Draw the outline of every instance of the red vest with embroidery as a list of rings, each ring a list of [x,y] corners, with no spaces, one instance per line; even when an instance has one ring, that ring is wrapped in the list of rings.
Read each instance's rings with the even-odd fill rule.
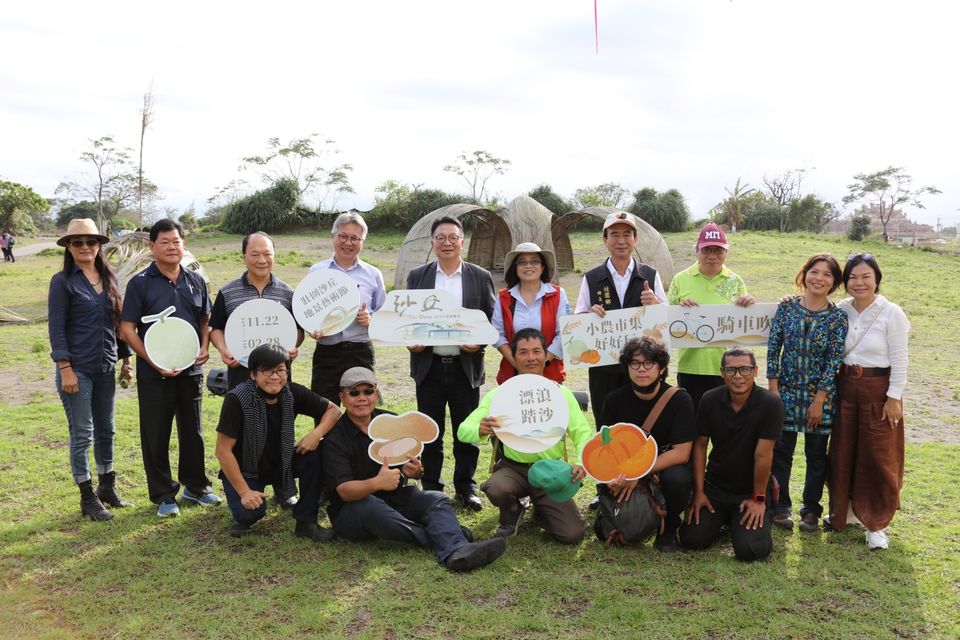
[[[551,343],[558,330],[556,316],[560,300],[560,287],[553,284],[553,291],[546,293],[542,299],[541,312],[541,332],[546,337],[548,346]],[[502,289],[499,294],[505,337],[508,343],[512,343],[514,335],[512,306],[513,298],[509,289]],[[544,370],[544,376],[561,384],[565,381],[566,376],[562,359],[557,359],[548,362]],[[496,378],[498,385],[518,374],[516,370],[504,357],[501,362],[500,368]]]

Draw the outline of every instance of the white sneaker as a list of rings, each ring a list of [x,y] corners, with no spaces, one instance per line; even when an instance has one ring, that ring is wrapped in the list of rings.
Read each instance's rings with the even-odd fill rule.
[[[866,544],[870,550],[888,549],[889,543],[888,537],[884,530],[879,530],[877,531],[868,531],[866,534]]]

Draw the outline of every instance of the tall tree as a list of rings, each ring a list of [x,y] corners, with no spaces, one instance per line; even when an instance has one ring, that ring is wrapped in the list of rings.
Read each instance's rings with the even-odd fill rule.
[[[789,209],[791,202],[799,198],[799,192],[804,170],[789,170],[773,176],[764,175],[763,182],[771,200],[776,206],[778,212],[780,232],[787,232],[790,222]]]
[[[734,231],[742,225],[742,219],[748,197],[757,190],[745,183],[741,185],[741,179],[738,177],[733,189],[724,187],[729,197],[721,204],[724,213],[731,226]]]
[[[920,199],[923,195],[934,195],[942,192],[934,186],[928,186],[913,188],[912,184],[913,178],[901,167],[890,166],[883,170],[872,173],[862,173],[854,175],[854,182],[848,185],[848,195],[842,199],[845,204],[861,201],[877,204],[882,227],[884,243],[888,241],[887,225],[896,209],[908,204],[920,209],[925,208]]]
[[[145,133],[152,121],[153,117],[153,108],[152,81],[150,86],[143,96],[143,104],[140,112],[141,118],[141,129],[139,153],[138,175],[138,186],[137,190],[138,200],[138,228],[143,228],[143,209],[144,189],[143,166],[143,154]]]
[[[476,150],[470,153],[464,152],[458,155],[454,163],[446,165],[443,170],[457,175],[471,190],[471,199],[478,204],[484,204],[487,182],[495,175],[504,175],[511,164],[510,160],[496,157],[486,150]]]
[[[628,194],[627,189],[618,183],[606,183],[595,186],[587,187],[576,190],[573,196],[574,201],[582,208],[601,206],[606,206],[620,208],[623,206],[624,197]]]
[[[292,139],[283,144],[278,137],[268,138],[266,154],[246,157],[242,159],[241,169],[256,168],[267,183],[276,184],[282,180],[291,179],[297,184],[300,202],[307,196],[315,196],[317,212],[334,210],[340,195],[344,193],[356,193],[349,182],[349,172],[353,171],[353,165],[346,163],[334,164],[331,159],[340,153],[332,139],[321,138],[318,132],[305,137]]]
[[[0,180],[0,231],[9,230],[17,234],[34,231],[34,213],[46,213],[49,209],[49,203],[29,187],[15,182]]]
[[[633,202],[627,210],[642,219],[661,232],[672,232],[685,231],[689,222],[690,212],[683,196],[677,189],[670,189],[664,192],[660,193],[654,188],[647,187],[635,192]]]

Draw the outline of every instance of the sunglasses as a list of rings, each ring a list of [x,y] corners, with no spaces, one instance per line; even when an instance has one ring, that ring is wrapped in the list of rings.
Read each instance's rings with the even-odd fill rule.
[[[361,390],[359,389],[351,389],[347,392],[349,396],[353,397],[357,397],[361,395],[368,396],[374,395],[377,389],[369,387]]]
[[[859,257],[862,257],[863,261],[871,261],[875,258],[871,253],[867,252],[861,252],[859,253],[852,253],[847,257],[847,261],[850,262],[854,260]]]
[[[80,239],[76,238],[69,241],[69,245],[74,248],[80,248],[84,246],[92,247],[100,244],[99,240],[94,238]]]

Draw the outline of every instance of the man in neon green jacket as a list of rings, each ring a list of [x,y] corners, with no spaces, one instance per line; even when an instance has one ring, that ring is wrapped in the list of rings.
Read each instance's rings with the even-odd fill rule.
[[[505,537],[515,534],[524,514],[527,496],[534,507],[535,520],[559,542],[567,544],[576,544],[582,539],[587,526],[572,498],[559,502],[552,500],[545,492],[530,485],[528,472],[532,464],[539,460],[560,460],[566,458],[565,439],[568,435],[573,444],[574,459],[570,478],[572,483],[584,479],[585,471],[580,463],[582,449],[593,433],[572,393],[564,387],[560,387],[568,406],[570,416],[565,438],[549,449],[539,453],[522,453],[498,442],[496,453],[496,463],[490,478],[479,487],[493,504],[500,508],[500,524],[496,534]],[[511,347],[519,374],[543,375],[546,358],[547,339],[536,329],[523,329],[515,334]],[[458,438],[464,442],[478,442],[496,433],[501,424],[497,418],[489,415],[492,399],[499,389],[493,389],[484,396],[479,405],[458,428]]]

